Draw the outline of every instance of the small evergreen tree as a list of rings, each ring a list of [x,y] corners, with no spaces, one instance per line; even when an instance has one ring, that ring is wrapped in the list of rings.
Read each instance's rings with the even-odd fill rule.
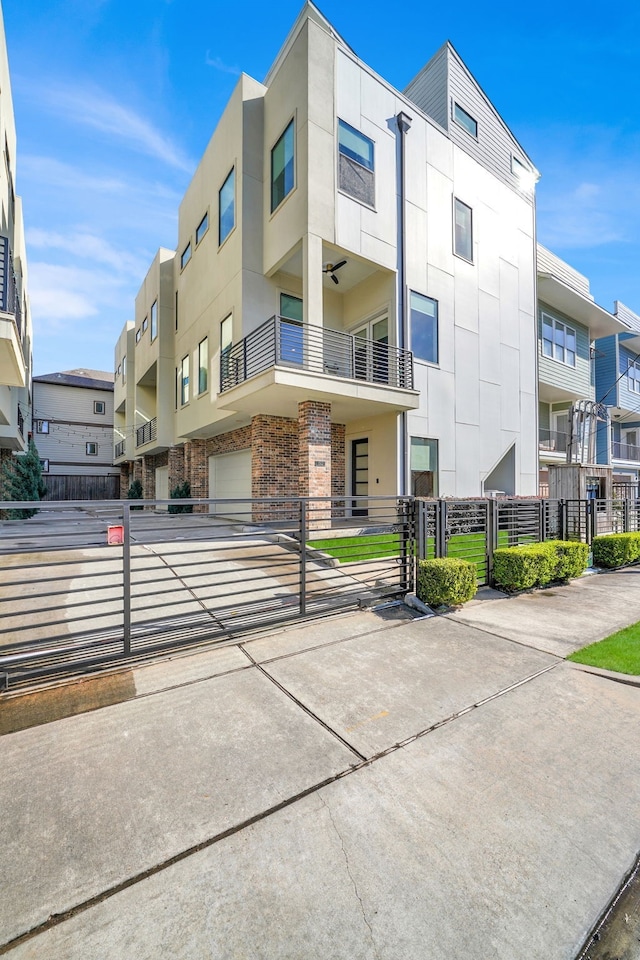
[[[2,498],[6,501],[41,501],[46,494],[46,486],[43,480],[41,462],[34,441],[30,438],[26,454],[14,457],[5,463],[2,472]],[[14,509],[6,512],[9,519],[26,519],[36,514],[38,508],[28,509]]]
[[[183,483],[179,483],[170,491],[170,499],[187,499],[191,497],[190,481],[184,481]],[[193,504],[172,504],[168,506],[168,512],[173,514],[182,513],[193,513]]]
[[[134,479],[129,487],[127,495],[127,499],[143,499],[143,489],[141,481],[138,479]],[[143,510],[142,506],[131,507],[132,510]]]

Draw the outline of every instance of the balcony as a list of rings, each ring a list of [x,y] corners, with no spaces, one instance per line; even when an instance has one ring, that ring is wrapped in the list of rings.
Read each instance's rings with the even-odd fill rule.
[[[0,382],[12,386],[26,386],[26,374],[22,343],[22,328],[23,324],[20,292],[13,266],[13,262],[8,238],[0,235]]]
[[[616,441],[612,441],[612,455],[613,459],[628,461],[637,463],[640,462],[640,447],[638,446]]]
[[[157,418],[154,418],[144,423],[136,429],[136,447],[140,447],[152,441],[157,439]]]
[[[552,453],[566,454],[567,446],[567,434],[565,433],[547,430],[541,428],[539,431],[539,447],[540,451]]]
[[[120,457],[124,455],[126,447],[126,440],[122,440],[115,445],[114,452],[114,459],[118,459]]]
[[[331,401],[337,422],[374,413],[373,404],[379,412],[415,409],[418,405],[417,394],[413,388],[413,356],[411,352],[383,342],[358,338],[338,330],[300,323],[275,315],[237,343],[222,352],[220,364],[220,407],[255,412],[257,400],[255,393],[260,390],[259,408],[262,412],[291,417],[294,402],[312,398]]]

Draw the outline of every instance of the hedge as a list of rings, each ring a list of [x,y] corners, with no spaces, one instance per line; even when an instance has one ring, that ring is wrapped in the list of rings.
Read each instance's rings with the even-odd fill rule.
[[[526,589],[547,584],[555,578],[558,565],[558,555],[552,543],[537,543],[513,547],[499,548],[494,551],[493,580],[496,585],[509,592]]]
[[[558,560],[554,579],[567,581],[581,576],[587,567],[588,563],[589,548],[587,544],[579,541],[550,540],[545,542],[553,546],[556,552]]]
[[[418,561],[417,588],[417,595],[420,600],[434,608],[443,605],[454,606],[462,604],[473,598],[477,591],[477,569],[475,564],[463,559],[451,558],[444,558]]]
[[[594,537],[592,545],[594,565],[610,568],[626,565],[640,559],[640,533],[636,532],[602,535]]]

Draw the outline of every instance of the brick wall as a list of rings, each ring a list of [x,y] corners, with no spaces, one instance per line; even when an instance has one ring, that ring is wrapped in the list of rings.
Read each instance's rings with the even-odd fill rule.
[[[131,481],[129,475],[129,463],[123,463],[120,467],[120,499],[126,499]]]
[[[344,497],[346,493],[346,445],[345,436],[346,430],[345,425],[332,423],[331,428],[331,497]],[[332,516],[337,518],[345,515],[345,500],[332,503]]]
[[[185,472],[184,457],[184,446],[175,446],[170,448],[167,454],[168,475],[169,483],[169,492],[187,479]]]
[[[306,401],[298,404],[299,476],[299,497],[331,497],[332,474],[331,457],[332,450],[331,411],[331,404],[315,401]],[[327,503],[310,499],[308,510],[310,529],[318,529],[330,523],[331,509]]]
[[[191,490],[191,496],[195,498],[208,498],[209,490],[209,479],[207,445],[208,441],[203,439],[187,440],[184,445],[185,471],[186,477],[189,481]],[[208,505],[194,505],[194,512],[208,512]],[[187,473],[187,462],[189,465]]]

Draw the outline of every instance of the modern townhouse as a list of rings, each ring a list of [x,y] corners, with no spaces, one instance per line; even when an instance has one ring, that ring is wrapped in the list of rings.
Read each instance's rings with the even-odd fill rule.
[[[263,83],[242,74],[180,206],[177,251],[159,250],[137,297],[135,322],[123,329],[116,351],[116,462],[123,470],[123,490],[134,476],[142,479],[145,497],[161,496],[185,478],[196,497],[433,495],[475,497],[492,490],[533,495],[538,489],[534,190],[538,172],[452,47],[447,42],[401,93],[362,62],[313,5],[306,3]]]
[[[595,380],[597,397],[608,406],[611,419],[611,436],[608,442],[606,437],[601,437],[598,452],[600,461],[604,463],[609,452],[614,470],[614,482],[623,493],[625,488],[629,495],[636,497],[640,492],[640,316],[616,300],[614,310],[615,316],[620,323],[621,330],[599,340],[595,345]]]
[[[537,250],[539,439],[540,473],[540,494],[549,494],[549,464],[566,462],[570,428],[569,418],[572,403],[583,400],[599,401],[609,405],[613,403],[611,391],[598,382],[596,374],[602,353],[602,344],[616,343],[618,336],[626,336],[627,320],[613,315],[594,301],[588,279],[538,243]],[[609,461],[605,434],[599,442],[598,463],[605,464]]]
[[[0,11],[0,149],[2,153],[0,164],[0,464],[26,449],[31,419],[32,326],[27,289],[27,268],[21,198],[15,194],[16,170],[16,135],[4,25]]]
[[[113,465],[114,382],[111,372],[77,369],[33,377],[33,435],[40,456],[49,499],[57,500],[88,499],[106,499],[119,496],[119,471]]]

